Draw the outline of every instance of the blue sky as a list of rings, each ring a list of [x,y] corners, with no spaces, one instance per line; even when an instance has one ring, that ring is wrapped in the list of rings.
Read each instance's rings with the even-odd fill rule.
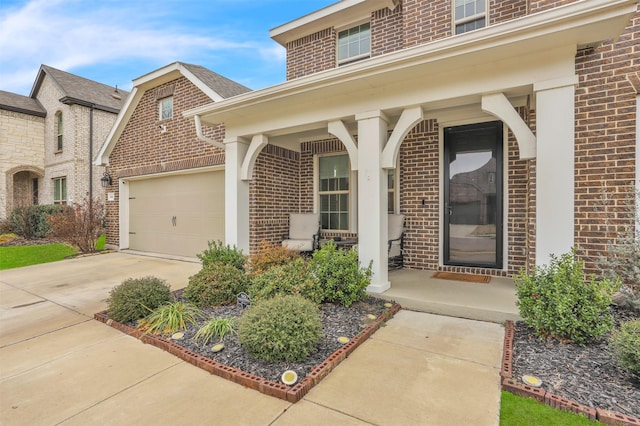
[[[42,63],[97,81],[130,90],[132,80],[175,61],[199,64],[255,90],[285,81],[285,50],[269,38],[269,30],[336,2],[337,0],[127,0],[34,0],[28,1],[0,0],[0,90],[29,95],[38,70]]]

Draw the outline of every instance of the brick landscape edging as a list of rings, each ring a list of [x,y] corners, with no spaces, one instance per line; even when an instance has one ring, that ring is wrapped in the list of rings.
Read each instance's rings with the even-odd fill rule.
[[[292,386],[268,380],[259,376],[222,364],[210,358],[195,353],[170,340],[154,335],[145,333],[133,327],[118,322],[109,318],[106,310],[95,314],[93,318],[139,340],[146,344],[149,344],[172,354],[183,360],[212,374],[258,391],[264,394],[275,397],[294,403],[298,401],[336,367],[341,361],[345,359],[363,342],[367,339],[385,322],[392,318],[402,307],[395,303],[387,309],[355,337],[334,352],[323,362],[311,370],[304,379]]]
[[[515,334],[514,322],[509,320],[505,324],[505,335],[503,347],[503,352],[501,373],[502,381],[502,390],[521,396],[534,399],[545,404],[558,409],[584,415],[590,419],[609,425],[622,426],[640,426],[640,419],[615,412],[598,408],[592,408],[548,392],[543,389],[530,386],[523,383],[512,376],[513,372],[512,368],[513,352],[513,341]]]

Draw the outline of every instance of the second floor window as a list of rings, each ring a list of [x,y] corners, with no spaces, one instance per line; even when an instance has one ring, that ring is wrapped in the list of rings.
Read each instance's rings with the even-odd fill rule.
[[[460,34],[482,28],[486,26],[486,0],[453,0],[454,4],[454,16],[455,34]]]
[[[63,147],[63,121],[62,112],[57,112],[55,116],[55,132],[56,138],[55,147],[55,151],[58,152],[62,151]]]
[[[338,64],[340,65],[361,59],[370,57],[370,23],[366,23],[338,32]]]
[[[67,204],[67,186],[66,177],[61,177],[53,179],[54,193],[54,204]]]
[[[162,120],[172,118],[173,114],[173,97],[167,97],[159,100],[159,119]]]

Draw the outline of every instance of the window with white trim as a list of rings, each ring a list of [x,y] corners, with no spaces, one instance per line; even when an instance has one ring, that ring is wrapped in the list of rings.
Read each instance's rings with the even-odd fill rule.
[[[322,156],[318,158],[318,187],[319,209],[321,224],[321,228],[327,230],[349,230],[350,196],[350,169],[348,155],[344,154],[342,155]]]
[[[55,152],[61,152],[63,149],[63,121],[62,112],[58,111],[55,116],[55,133],[56,137]]]
[[[388,207],[388,213],[393,215],[396,211],[395,207],[396,203],[396,169],[389,169],[387,174],[388,190],[388,201],[387,199]]]
[[[370,39],[370,23],[366,23],[338,32],[338,64],[342,65],[370,57],[371,44]]]
[[[159,119],[162,120],[172,118],[173,114],[173,97],[171,96],[159,100]]]
[[[66,177],[61,177],[53,179],[54,195],[54,204],[67,204],[67,182]]]
[[[486,26],[486,0],[452,0],[454,3],[454,18],[455,34],[460,34],[482,28]]]

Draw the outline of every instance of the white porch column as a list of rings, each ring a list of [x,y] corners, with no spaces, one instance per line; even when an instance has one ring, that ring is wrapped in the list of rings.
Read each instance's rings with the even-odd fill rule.
[[[387,119],[381,111],[373,111],[359,114],[355,117],[358,122],[358,240],[359,260],[365,267],[372,261],[372,279],[367,291],[375,293],[380,293],[390,288],[388,276],[388,252],[387,248],[388,240],[387,192],[386,172],[381,166],[382,151],[387,140]]]
[[[240,138],[235,137],[225,139],[225,243],[228,245],[233,245],[242,250],[244,254],[249,254],[249,181],[242,181],[241,176],[242,164],[248,149],[248,143]]]
[[[575,86],[578,77],[540,82],[533,85],[536,96],[537,162],[536,183],[536,265],[549,264],[551,254],[560,255],[569,251],[574,245],[574,184]]]

